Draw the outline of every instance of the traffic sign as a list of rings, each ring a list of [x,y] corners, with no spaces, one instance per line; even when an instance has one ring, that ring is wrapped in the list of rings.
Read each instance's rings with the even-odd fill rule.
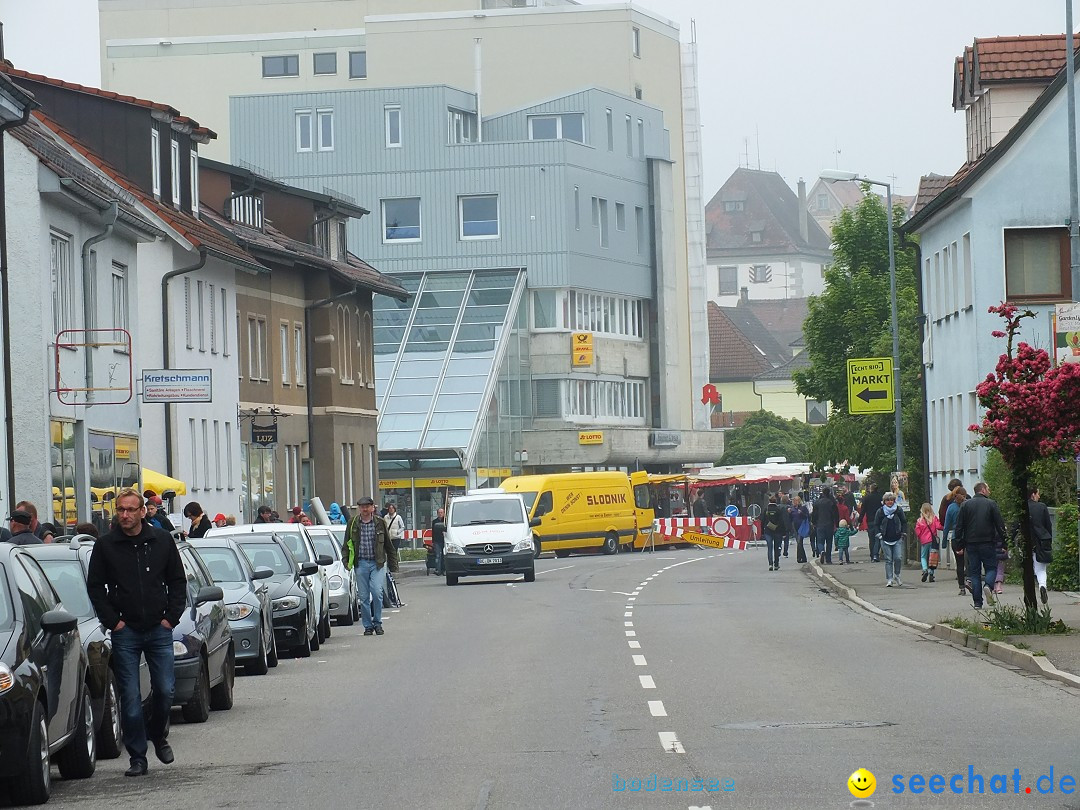
[[[893,413],[895,409],[895,382],[892,358],[884,358],[847,359],[848,409],[851,414],[876,414]]]
[[[730,504],[725,507],[724,514],[729,517],[738,517],[740,513],[737,505],[733,504]]]

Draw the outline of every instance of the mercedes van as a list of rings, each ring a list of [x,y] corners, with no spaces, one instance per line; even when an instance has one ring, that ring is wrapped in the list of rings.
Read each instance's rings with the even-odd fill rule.
[[[447,585],[457,585],[460,577],[480,575],[523,574],[526,582],[535,581],[533,531],[521,496],[500,490],[481,491],[453,498],[450,502],[445,518],[445,540],[443,561]]]

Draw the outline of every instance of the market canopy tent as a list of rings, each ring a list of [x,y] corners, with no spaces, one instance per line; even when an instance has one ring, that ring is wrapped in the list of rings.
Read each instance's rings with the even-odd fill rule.
[[[176,495],[187,495],[187,489],[186,484],[182,481],[151,470],[143,467],[142,472],[142,482],[141,491],[151,490],[160,496],[165,492],[172,492]]]
[[[789,481],[810,473],[811,467],[810,463],[767,463],[763,464],[731,465],[702,469],[695,477],[697,486],[714,486],[736,484],[753,484],[784,481]]]

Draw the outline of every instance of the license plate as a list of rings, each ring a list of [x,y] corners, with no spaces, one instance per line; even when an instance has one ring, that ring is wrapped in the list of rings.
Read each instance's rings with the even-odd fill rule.
[[[478,565],[486,565],[501,564],[504,560],[500,557],[492,557],[488,558],[480,558],[476,561]]]

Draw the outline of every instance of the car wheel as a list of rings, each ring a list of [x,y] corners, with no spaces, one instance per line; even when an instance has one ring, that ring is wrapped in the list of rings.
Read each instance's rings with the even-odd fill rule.
[[[524,582],[535,582],[535,568],[531,568],[524,573]]]
[[[541,542],[540,538],[534,535],[533,539],[534,547],[534,559],[539,558],[542,552]]]
[[[359,605],[358,598],[354,593],[352,605],[352,610],[353,618],[354,622],[360,620],[360,610]]]
[[[208,666],[204,658],[202,664],[193,695],[182,708],[182,716],[187,723],[201,723],[206,721],[209,715],[210,689],[209,685]]]
[[[446,584],[449,586],[454,586],[458,584],[459,579],[458,575],[446,574]]]
[[[305,617],[304,629],[303,632],[304,634],[302,643],[293,648],[295,658],[306,658],[310,657],[313,649],[312,645],[313,637],[308,635],[308,625]]]
[[[210,708],[215,711],[228,710],[232,708],[234,700],[235,660],[233,649],[231,643],[226,656],[222,681],[210,691]]]
[[[83,685],[80,701],[80,706],[75,722],[75,730],[69,742],[57,756],[57,762],[60,773],[65,779],[82,779],[92,777],[96,767],[96,736],[91,698],[88,687]]]
[[[10,797],[16,805],[30,805],[43,804],[49,800],[51,792],[51,766],[47,725],[43,708],[39,702],[35,701],[30,727],[30,732],[25,761],[19,772],[11,781],[9,785]]]
[[[276,637],[272,631],[270,635],[271,641],[271,646],[267,656],[268,667],[273,668],[277,667],[279,660],[278,650],[276,644]]]
[[[311,635],[310,648],[312,652],[317,651],[320,649],[322,641],[321,622],[317,623]]]
[[[315,626],[315,633],[318,643],[320,644],[326,640],[322,618],[320,613],[320,615]],[[318,649],[318,647],[313,647],[313,649]]]
[[[617,553],[619,548],[619,544],[617,535],[613,533],[608,533],[605,538],[602,548],[603,553],[607,555],[612,555]]]
[[[554,553],[557,558],[562,559],[569,557],[572,551],[564,549],[560,549],[555,551]]]
[[[323,631],[324,641],[330,637],[332,633],[332,624],[328,610],[323,620]]]
[[[121,752],[122,741],[121,726],[121,713],[114,674],[110,671],[108,675],[105,697],[103,707],[104,716],[97,734],[98,756],[102,759],[110,759],[117,758]]]
[[[352,626],[354,623],[354,618],[353,613],[355,602],[355,600],[345,615],[338,618],[338,623],[342,626]]]

